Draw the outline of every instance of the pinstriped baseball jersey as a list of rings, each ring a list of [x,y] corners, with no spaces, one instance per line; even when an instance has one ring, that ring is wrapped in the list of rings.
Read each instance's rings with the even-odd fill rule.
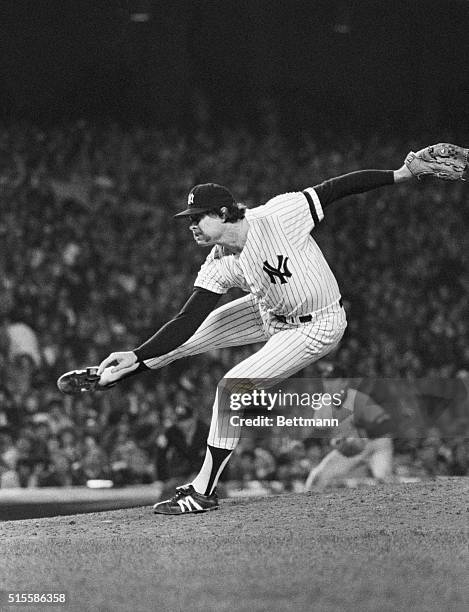
[[[209,254],[198,275],[194,284],[216,293],[226,293],[230,288],[237,287],[254,295],[262,312],[272,315],[295,317],[309,314],[327,307],[340,299],[340,293],[337,282],[319,247],[309,232],[324,218],[320,200],[312,187],[302,192],[293,192],[282,194],[271,199],[265,205],[246,211],[246,218],[249,224],[249,230],[246,242],[240,254],[230,254],[223,247],[215,246]],[[314,212],[310,210],[310,202],[314,203]]]

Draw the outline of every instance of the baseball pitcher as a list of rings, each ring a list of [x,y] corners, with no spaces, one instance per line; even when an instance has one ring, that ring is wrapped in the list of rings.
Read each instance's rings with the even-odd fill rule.
[[[161,368],[178,359],[213,349],[263,342],[262,348],[227,372],[224,379],[262,380],[286,378],[331,352],[339,344],[347,324],[337,281],[311,233],[324,217],[324,211],[334,202],[344,197],[429,174],[448,180],[466,180],[468,150],[448,144],[440,144],[409,155],[402,167],[397,170],[363,170],[327,180],[316,186],[277,196],[257,208],[249,209],[238,203],[225,187],[211,183],[196,185],[189,193],[186,209],[175,216],[189,222],[189,228],[197,245],[211,249],[196,278],[192,294],[179,313],[148,340],[132,350],[112,353],[96,367],[66,373],[58,381],[60,390],[70,393],[109,388],[124,378],[144,370]],[[226,409],[216,393],[205,459],[199,472],[191,483],[178,488],[172,498],[155,504],[154,513],[177,515],[218,509],[216,484],[238,441],[239,429],[231,426]],[[245,296],[216,309],[219,298],[234,286],[246,292]]]

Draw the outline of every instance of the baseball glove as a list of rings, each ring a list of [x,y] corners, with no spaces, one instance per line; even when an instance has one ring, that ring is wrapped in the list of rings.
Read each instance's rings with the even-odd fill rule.
[[[450,143],[440,143],[425,148],[415,153],[410,151],[405,160],[405,164],[412,174],[420,179],[424,176],[430,175],[440,179],[453,181],[460,180],[466,181],[469,176],[468,164],[469,150]]]

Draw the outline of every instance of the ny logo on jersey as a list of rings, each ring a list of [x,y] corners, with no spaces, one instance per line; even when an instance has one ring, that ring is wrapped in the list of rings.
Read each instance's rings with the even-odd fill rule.
[[[269,276],[271,283],[276,284],[276,278],[280,279],[280,283],[283,284],[287,283],[286,278],[290,278],[292,275],[287,266],[288,258],[281,255],[277,255],[278,263],[277,269],[265,260],[262,268]]]

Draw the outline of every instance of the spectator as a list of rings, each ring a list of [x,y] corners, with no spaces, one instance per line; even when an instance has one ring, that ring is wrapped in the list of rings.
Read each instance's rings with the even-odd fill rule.
[[[199,419],[193,409],[188,404],[181,404],[175,407],[175,423],[168,428],[164,434],[159,436],[157,440],[158,451],[157,472],[160,480],[182,481],[187,480],[196,472],[202,462],[205,455],[206,443],[209,428],[203,421]]]
[[[277,475],[278,479],[284,482],[287,490],[299,491],[303,491],[303,484],[308,474],[309,463],[307,459],[304,444],[300,441],[294,441],[289,446],[278,458],[278,462]]]
[[[114,450],[111,456],[111,469],[113,482],[118,486],[136,484],[148,484],[154,481],[154,467],[151,463],[147,453],[139,447],[133,439],[128,439],[119,443]]]
[[[15,323],[10,323],[7,327],[7,331],[9,342],[9,350],[10,358],[13,359],[18,356],[20,357],[26,355],[32,359],[33,364],[37,367],[41,365],[41,359],[38,340],[36,333],[26,324],[22,322]]]
[[[237,482],[241,487],[251,481],[257,481],[257,478],[255,466],[255,454],[253,450],[249,449],[244,449],[242,443],[240,443],[233,455],[230,463],[229,474],[230,479]]]
[[[111,471],[108,459],[104,451],[99,445],[93,436],[87,435],[83,441],[83,460],[74,466],[74,475],[75,484],[85,485],[88,480],[110,479]]]
[[[8,430],[4,430],[0,432],[0,488],[13,488],[19,486],[19,481],[16,469],[16,465],[19,453],[12,436]]]

